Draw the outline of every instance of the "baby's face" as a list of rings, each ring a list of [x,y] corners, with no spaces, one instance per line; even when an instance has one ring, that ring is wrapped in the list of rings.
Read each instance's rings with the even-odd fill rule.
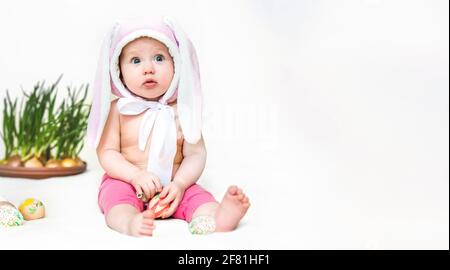
[[[162,43],[154,39],[146,37],[141,37],[129,43],[124,47],[120,56],[120,62],[121,78],[126,87],[135,94],[148,100],[157,101],[168,89],[173,78],[174,70],[173,60],[168,51],[167,47]]]

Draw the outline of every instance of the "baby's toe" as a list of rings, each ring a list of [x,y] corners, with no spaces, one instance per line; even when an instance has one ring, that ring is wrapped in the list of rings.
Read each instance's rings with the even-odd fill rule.
[[[232,195],[236,195],[238,191],[238,187],[234,185],[229,187],[227,193],[228,191],[228,194]]]
[[[143,219],[142,224],[146,226],[153,226],[154,224],[153,219]]]
[[[140,235],[145,236],[152,236],[153,232],[153,229],[147,228],[141,228],[139,231]]]
[[[142,224],[141,228],[144,229],[152,230],[156,227],[154,225]]]
[[[151,210],[147,210],[142,213],[143,214],[143,218],[146,219],[154,219],[155,216],[153,211]]]

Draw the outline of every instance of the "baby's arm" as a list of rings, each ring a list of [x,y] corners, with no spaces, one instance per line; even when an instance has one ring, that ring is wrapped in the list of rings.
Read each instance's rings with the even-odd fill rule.
[[[97,155],[100,163],[103,168],[110,177],[122,180],[126,182],[130,183],[133,176],[137,174],[140,170],[138,167],[126,160],[120,151],[120,130],[119,113],[116,104],[118,100],[111,101],[110,111],[102,135],[100,142],[97,148]]]
[[[184,157],[174,177],[173,181],[179,183],[185,190],[193,184],[197,182],[205,166],[206,160],[206,150],[202,136],[199,141],[195,144],[191,144],[184,141],[183,146],[183,155]]]

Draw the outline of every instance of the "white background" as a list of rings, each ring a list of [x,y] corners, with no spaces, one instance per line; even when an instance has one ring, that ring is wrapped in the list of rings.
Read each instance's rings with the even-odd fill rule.
[[[18,96],[21,87],[31,89],[35,82],[45,79],[50,84],[63,72],[60,97],[64,95],[66,86],[93,82],[101,42],[108,28],[116,19],[168,14],[179,20],[197,48],[206,103],[204,133],[208,151],[207,166],[200,182],[220,198],[228,185],[235,183],[244,187],[253,204],[240,229],[221,238],[223,246],[205,238],[193,244],[160,245],[155,248],[193,248],[383,249],[449,249],[449,243],[449,35],[449,1],[402,0],[294,1],[158,1],[144,0],[110,1],[38,0],[0,2],[0,99],[4,98],[6,88]],[[93,150],[85,147],[81,157],[88,161],[90,172],[74,177],[40,181],[0,178],[0,194],[17,205],[28,196],[38,197],[46,203],[49,218],[16,229],[0,230],[0,248],[21,248],[24,243],[33,248],[154,248],[112,234],[104,236],[109,245],[100,244],[92,237],[79,238],[83,234],[109,231],[100,221],[94,230],[73,228],[69,233],[60,230],[46,231],[45,227],[66,226],[56,222],[63,198],[54,192],[68,186],[83,194],[67,193],[67,200],[72,199],[84,208],[72,220],[81,220],[85,211],[92,211],[101,222],[95,203],[96,189],[101,172]],[[237,234],[242,240],[231,241]]]

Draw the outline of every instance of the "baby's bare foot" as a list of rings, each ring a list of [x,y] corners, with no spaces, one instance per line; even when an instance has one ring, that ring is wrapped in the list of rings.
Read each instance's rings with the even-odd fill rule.
[[[143,212],[138,214],[132,218],[129,224],[129,230],[128,230],[130,235],[138,237],[143,236],[152,236],[154,228],[155,228],[154,223],[154,215],[153,211],[149,210],[147,210]]]
[[[240,221],[246,213],[250,205],[249,199],[245,195],[239,187],[235,186],[230,186],[224,196],[222,201],[219,206],[216,213],[216,231],[230,231],[235,229]]]

